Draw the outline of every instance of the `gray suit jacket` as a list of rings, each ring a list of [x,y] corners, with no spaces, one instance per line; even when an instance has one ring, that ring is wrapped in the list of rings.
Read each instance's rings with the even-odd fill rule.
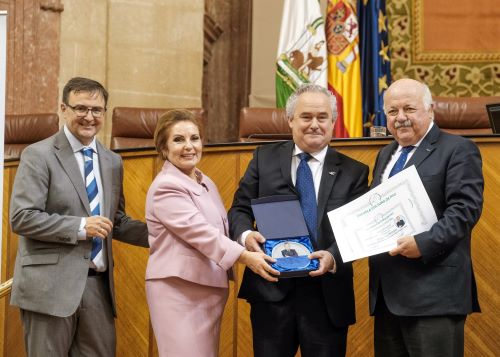
[[[87,279],[91,249],[91,240],[79,241],[77,235],[82,217],[90,216],[90,209],[84,183],[70,144],[62,130],[53,136],[30,146],[23,151],[15,180],[10,205],[10,220],[13,231],[19,235],[18,249],[15,266],[11,299],[11,304],[23,309],[60,317],[67,317],[75,312],[81,300]],[[109,286],[111,305],[116,316],[114,294],[112,244],[111,238],[147,247],[147,229],[145,223],[130,219],[124,212],[125,206],[122,187],[123,173],[121,158],[97,142],[97,148],[103,188],[104,202],[101,214],[109,218],[114,224],[113,232],[105,241],[108,257],[107,282]]]

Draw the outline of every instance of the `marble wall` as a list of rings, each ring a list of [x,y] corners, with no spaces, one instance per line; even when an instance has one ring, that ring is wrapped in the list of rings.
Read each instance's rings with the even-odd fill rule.
[[[63,0],[64,10],[61,14],[60,64],[59,87],[60,96],[65,83],[74,76],[85,76],[100,81],[108,90],[110,94],[106,123],[99,138],[108,144],[111,131],[111,116],[113,108],[119,106],[158,107],[162,108],[177,107],[201,107],[203,63],[203,26],[204,0],[148,0],[95,0],[79,1]]]
[[[59,45],[58,41],[60,34],[60,14],[62,10],[62,6],[59,0],[0,0],[0,10],[7,10],[7,62],[6,101],[6,114],[18,114],[54,112],[57,108],[57,88],[59,69]]]

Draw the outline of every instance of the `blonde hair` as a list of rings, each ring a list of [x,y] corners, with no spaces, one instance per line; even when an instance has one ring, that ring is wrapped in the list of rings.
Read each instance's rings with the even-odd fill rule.
[[[199,121],[193,113],[187,110],[183,109],[174,109],[168,111],[161,116],[158,120],[155,130],[154,135],[154,141],[155,147],[160,156],[164,160],[166,160],[165,154],[165,150],[167,143],[169,132],[172,126],[179,122],[186,121],[193,123],[198,129],[200,133],[200,138],[202,138],[202,127]]]

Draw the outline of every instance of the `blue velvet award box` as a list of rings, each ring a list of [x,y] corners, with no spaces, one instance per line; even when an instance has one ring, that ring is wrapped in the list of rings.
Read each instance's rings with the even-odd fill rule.
[[[319,269],[319,261],[316,259],[309,260],[308,255],[314,251],[300,205],[300,203],[296,196],[292,195],[282,195],[280,196],[271,196],[251,200],[251,205],[254,215],[258,231],[266,238],[263,249],[266,254],[276,259],[275,263],[271,264],[272,267],[280,272],[280,278],[298,277],[307,276],[310,271]]]

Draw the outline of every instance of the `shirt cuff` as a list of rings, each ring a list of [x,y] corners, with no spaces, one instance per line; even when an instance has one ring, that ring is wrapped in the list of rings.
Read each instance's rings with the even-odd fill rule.
[[[83,217],[81,220],[80,226],[77,235],[77,239],[80,240],[87,240],[86,231],[84,227],[85,227],[86,223],[86,218]]]
[[[237,242],[244,247],[246,247],[245,244],[247,236],[253,231],[251,230],[246,230],[248,231],[245,231],[237,238]]]
[[[333,264],[333,269],[329,270],[329,272],[333,274],[336,273],[337,269],[336,262],[334,257],[332,253],[328,251],[327,251],[332,257],[334,265]]]

